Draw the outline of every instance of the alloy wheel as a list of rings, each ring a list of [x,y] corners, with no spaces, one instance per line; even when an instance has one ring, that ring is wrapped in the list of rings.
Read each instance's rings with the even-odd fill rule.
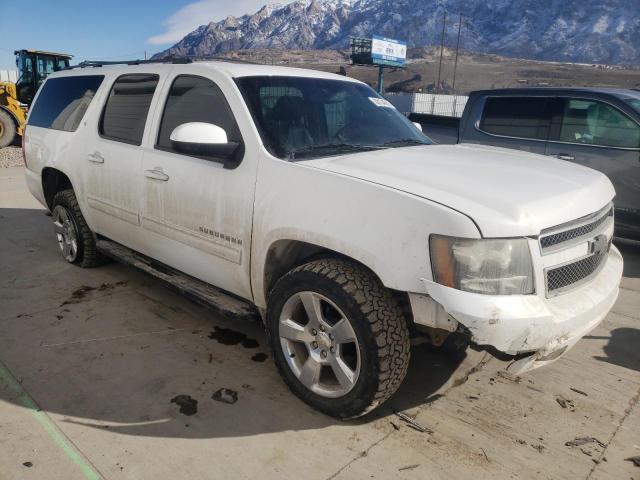
[[[61,205],[57,205],[54,209],[52,213],[54,224],[54,228],[59,246],[63,256],[67,261],[72,262],[76,260],[78,252],[78,235],[76,226],[66,208]]]
[[[282,309],[279,321],[279,337],[284,356],[291,370],[303,385],[318,395],[329,398],[343,397],[353,388],[358,379],[360,371],[360,351],[357,337],[351,323],[341,310],[328,298],[316,292],[302,290],[289,298]]]

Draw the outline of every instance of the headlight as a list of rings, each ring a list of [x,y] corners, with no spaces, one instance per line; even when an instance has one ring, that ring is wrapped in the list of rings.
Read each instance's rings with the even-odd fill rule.
[[[430,254],[434,279],[437,283],[461,290],[477,293],[493,295],[532,294],[534,290],[532,261],[527,239],[467,239],[436,235],[430,235]]]

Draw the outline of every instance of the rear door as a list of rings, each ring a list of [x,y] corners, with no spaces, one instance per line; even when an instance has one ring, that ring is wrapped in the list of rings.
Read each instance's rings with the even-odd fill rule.
[[[140,191],[142,184],[140,176],[142,159],[141,145],[150,108],[160,77],[154,73],[133,73],[118,76],[112,84],[102,110],[98,124],[93,131],[91,141],[85,142],[84,161],[87,165],[85,182],[87,203],[90,209],[95,231],[122,244],[142,252],[144,247],[140,233]]]
[[[170,266],[199,279],[245,298],[252,298],[249,269],[254,191],[256,176],[256,148],[247,148],[242,161],[234,166],[225,165],[222,159],[198,157],[176,152],[169,137],[175,128],[186,123],[201,122],[217,125],[225,130],[229,141],[244,143],[238,123],[238,112],[242,115],[242,102],[239,95],[232,90],[235,86],[223,76],[218,80],[215,72],[207,71],[206,75],[177,74],[168,80],[155,120],[153,144],[145,150],[141,175],[143,198],[141,212],[142,225],[149,255]]]
[[[515,149],[544,154],[551,121],[551,112],[555,98],[540,96],[490,96],[485,99],[479,121],[474,128],[466,128],[462,141]]]
[[[547,144],[546,153],[564,160],[574,162],[603,172],[611,179],[616,191],[615,205],[616,209],[616,222],[619,226],[626,225],[640,230],[640,125],[618,107],[600,100],[584,98],[563,98],[561,110],[553,118],[550,140]]]

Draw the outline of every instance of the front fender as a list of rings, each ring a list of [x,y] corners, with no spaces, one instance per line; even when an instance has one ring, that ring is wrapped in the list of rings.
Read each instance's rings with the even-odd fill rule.
[[[479,238],[480,232],[468,217],[445,206],[392,188],[309,166],[302,162],[289,162],[277,159],[261,149],[260,167],[256,189],[253,232],[251,277],[255,303],[260,307],[266,307],[264,271],[270,247],[277,241],[285,239],[295,240],[332,250],[362,263],[376,273],[386,287],[406,292],[418,292],[422,291],[421,278],[431,279],[429,256],[429,234],[434,233]]]

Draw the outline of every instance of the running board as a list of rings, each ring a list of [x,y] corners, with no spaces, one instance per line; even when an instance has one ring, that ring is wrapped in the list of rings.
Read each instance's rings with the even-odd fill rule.
[[[223,316],[251,320],[259,320],[260,316],[256,308],[249,302],[199,280],[182,273],[117,243],[100,237],[96,242],[97,249],[103,254],[121,263],[133,266],[162,281],[175,290],[192,300],[206,307]]]

